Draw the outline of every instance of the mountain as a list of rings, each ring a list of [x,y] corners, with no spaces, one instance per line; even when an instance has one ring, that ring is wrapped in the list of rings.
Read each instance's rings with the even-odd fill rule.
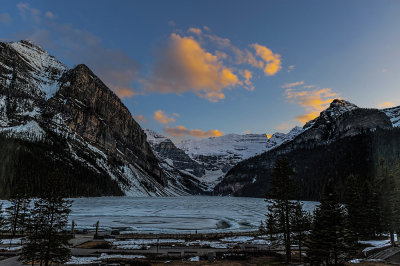
[[[261,154],[240,162],[228,172],[214,190],[215,194],[242,196],[249,196],[264,197],[269,187],[270,174],[277,158],[283,156],[288,158],[295,171],[295,176],[302,186],[301,195],[302,199],[313,200],[318,200],[321,189],[327,178],[333,178],[339,188],[344,188],[347,175],[356,174],[369,179],[374,175],[379,158],[383,157],[389,160],[395,160],[400,153],[400,130],[398,129],[400,117],[400,107],[381,110],[360,108],[348,101],[336,99],[315,119],[306,123],[301,131],[291,140]]]
[[[41,183],[55,176],[61,177],[70,196],[128,195],[133,196],[170,196],[201,192],[199,181],[190,175],[183,173],[159,160],[153,152],[147,141],[146,135],[129,111],[115,94],[85,65],[79,65],[70,69],[38,46],[28,41],[7,43],[0,42],[0,146],[5,148],[0,150],[0,197],[6,197],[24,183],[24,190],[33,195],[40,192]]]
[[[178,169],[182,172],[192,175],[207,186],[207,191],[212,191],[217,183],[222,180],[225,173],[235,165],[243,160],[271,149],[293,139],[296,136],[303,130],[298,127],[296,127],[286,134],[280,133],[275,133],[269,138],[264,134],[249,134],[243,135],[235,134],[231,134],[219,137],[213,137],[199,140],[191,139],[175,144],[167,137],[148,129],[145,130],[148,141],[153,150],[159,157],[170,165]]]
[[[149,129],[144,129],[147,136],[147,140],[155,153],[163,159],[167,163],[183,172],[185,172],[195,176],[199,178],[205,174],[205,168],[197,162],[192,159],[182,150],[176,147],[176,145],[168,138]]]

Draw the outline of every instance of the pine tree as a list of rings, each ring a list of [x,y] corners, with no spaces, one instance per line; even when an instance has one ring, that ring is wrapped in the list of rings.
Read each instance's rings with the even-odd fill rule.
[[[266,232],[269,236],[270,241],[274,241],[275,239],[275,234],[279,233],[278,225],[273,212],[272,213],[273,209],[270,209],[270,205],[268,208],[268,212],[267,217],[266,224],[265,226]]]
[[[385,161],[382,158],[380,161],[380,166],[378,172],[377,182],[378,182],[380,189],[380,205],[381,215],[382,229],[390,233],[390,240],[392,245],[395,246],[394,234],[398,227],[400,215],[399,210],[400,206],[399,195],[400,195],[398,182],[396,180],[394,176],[393,169],[389,169]]]
[[[14,195],[9,200],[10,206],[6,208],[6,222],[8,229],[11,234],[10,241],[10,246],[12,239],[18,234],[16,233],[22,234],[25,228],[27,219],[29,215],[30,200],[24,196]]]
[[[4,229],[5,231],[6,220],[4,216],[3,215],[3,205],[4,204],[0,203],[0,233],[3,233]]]
[[[300,264],[302,261],[302,255],[303,245],[307,237],[307,233],[311,228],[311,222],[312,218],[310,214],[307,212],[303,210],[303,205],[301,202],[297,202],[296,207],[293,214],[291,223],[293,232],[295,233],[293,238],[296,240],[299,248],[299,256]]]
[[[367,207],[364,201],[363,201],[367,196],[362,194],[368,192],[362,189],[363,187],[362,183],[359,177],[354,175],[350,175],[347,179],[347,182],[345,190],[345,203],[347,211],[347,215],[348,229],[355,234],[356,238],[364,237],[368,235],[368,230],[366,226],[368,223],[366,222],[367,218]]]
[[[271,175],[271,180],[270,189],[266,199],[268,203],[269,218],[273,219],[276,222],[278,231],[283,233],[283,238],[285,247],[286,259],[286,263],[289,263],[291,259],[291,235],[292,231],[291,226],[290,219],[295,208],[296,203],[291,200],[297,199],[298,185],[292,177],[294,172],[286,158],[278,158]]]
[[[311,232],[306,242],[306,246],[308,247],[307,254],[309,260],[312,265],[330,264],[333,263],[336,265],[340,262],[347,248],[345,238],[345,213],[338,201],[338,197],[333,186],[333,182],[329,180],[324,187],[319,205],[314,212],[314,219]]]
[[[56,171],[53,178],[49,183],[48,188],[45,188],[43,193],[39,199],[35,201],[29,225],[27,226],[28,236],[27,243],[25,244],[20,258],[25,262],[29,262],[33,263],[35,260],[39,260],[41,265],[49,265],[49,263],[63,263],[69,260],[71,253],[68,242],[71,237],[70,233],[66,229],[72,201],[63,198],[64,195],[60,180],[59,179]]]

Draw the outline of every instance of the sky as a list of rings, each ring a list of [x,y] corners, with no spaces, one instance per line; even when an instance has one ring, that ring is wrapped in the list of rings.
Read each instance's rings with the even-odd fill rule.
[[[298,1],[280,0],[272,1],[198,0],[188,1],[166,0],[126,1],[79,0],[65,1],[3,1],[0,10],[0,41],[32,40],[70,67],[83,63],[89,66],[120,98],[143,128],[148,128],[170,137],[176,141],[189,138],[204,138],[233,133],[237,134],[287,132],[296,125],[300,126],[314,118],[336,98],[342,98],[362,107],[381,108],[400,105],[400,1],[394,0]]]

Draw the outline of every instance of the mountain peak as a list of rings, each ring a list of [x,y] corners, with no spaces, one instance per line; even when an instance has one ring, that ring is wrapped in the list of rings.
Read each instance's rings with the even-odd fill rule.
[[[21,44],[28,47],[38,50],[44,53],[46,52],[43,48],[36,44],[31,40],[27,39],[28,40],[21,40],[18,42],[17,43]]]
[[[348,101],[341,99],[334,99],[331,103],[329,108],[339,108],[337,107],[341,108],[345,107],[350,108],[357,108],[359,107],[354,104]]]

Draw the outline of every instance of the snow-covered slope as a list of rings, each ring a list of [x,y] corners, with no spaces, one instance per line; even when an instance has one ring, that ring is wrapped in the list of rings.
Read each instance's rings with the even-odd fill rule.
[[[19,139],[33,143],[41,143],[36,148],[40,150],[51,148],[52,143],[62,144],[65,148],[54,147],[54,154],[50,156],[74,164],[78,163],[87,170],[90,177],[102,176],[117,183],[122,194],[134,196],[173,196],[199,192],[199,181],[192,177],[181,173],[172,167],[164,167],[164,162],[157,159],[146,140],[146,135],[120,100],[90,69],[81,64],[70,70],[55,58],[39,47],[28,41],[5,43],[0,42],[0,134],[11,139]],[[113,193],[106,186],[107,179],[98,183],[99,193]],[[0,173],[0,183],[2,178],[11,178]],[[94,195],[89,192],[84,195]]]
[[[389,118],[394,128],[395,127],[400,127],[400,106],[398,106],[396,107],[384,109],[382,110]]]

